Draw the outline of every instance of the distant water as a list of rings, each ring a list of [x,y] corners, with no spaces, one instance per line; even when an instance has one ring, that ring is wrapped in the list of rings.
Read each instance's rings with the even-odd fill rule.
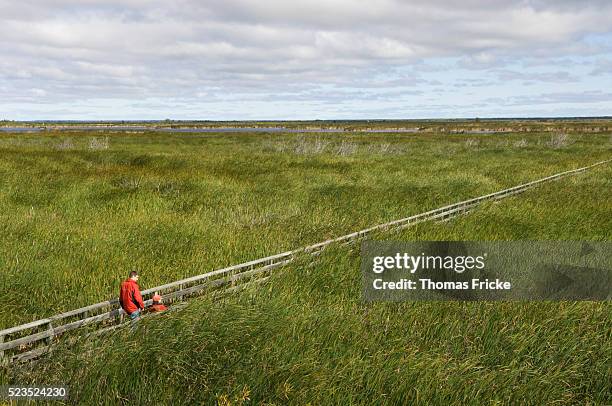
[[[110,127],[90,126],[53,126],[51,127],[0,127],[0,132],[38,132],[48,130],[67,130],[90,131],[146,131],[163,132],[186,133],[217,133],[260,132],[295,133],[378,133],[418,133],[420,129],[414,128],[392,129],[382,129],[352,130],[346,131],[342,129],[294,129],[278,127],[230,127],[208,128],[154,128],[143,126],[114,126]],[[485,130],[472,130],[462,132],[454,131],[451,133],[460,134],[490,134],[501,133],[505,131]]]
[[[42,130],[40,128],[26,127],[0,127],[0,131],[7,132],[38,132]]]
[[[341,133],[348,132],[341,129],[291,129],[279,127],[230,127],[208,128],[154,128],[142,126],[114,126],[110,127],[90,126],[54,126],[50,127],[0,127],[0,131],[11,132],[35,132],[47,130],[67,130],[90,131],[143,131],[166,132],[201,133],[230,132],[262,132],[295,133]],[[417,132],[417,129],[393,129],[391,130],[368,130],[365,132]]]

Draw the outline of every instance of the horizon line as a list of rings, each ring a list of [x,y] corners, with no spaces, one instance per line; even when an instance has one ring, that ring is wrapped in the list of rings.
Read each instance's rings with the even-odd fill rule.
[[[480,117],[476,116],[464,117],[428,118],[429,117],[417,118],[341,118],[320,119],[316,118],[308,119],[268,119],[208,119],[201,118],[187,119],[174,119],[170,118],[158,119],[32,119],[26,120],[0,119],[0,123],[43,123],[47,122],[56,123],[127,123],[149,122],[152,123],[175,122],[251,122],[255,123],[260,122],[315,122],[313,121],[327,122],[370,121],[389,122],[412,121],[476,121],[485,120],[489,121],[520,120],[561,120],[578,119],[582,120],[593,119],[612,119],[612,115],[604,116],[520,116],[498,117]]]

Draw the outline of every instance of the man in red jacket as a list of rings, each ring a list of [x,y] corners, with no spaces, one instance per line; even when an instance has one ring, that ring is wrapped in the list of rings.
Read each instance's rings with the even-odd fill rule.
[[[128,279],[121,284],[119,298],[120,304],[123,309],[129,316],[132,321],[136,321],[140,316],[141,311],[144,310],[144,303],[141,295],[139,286],[137,282],[139,278],[137,271],[131,271]]]

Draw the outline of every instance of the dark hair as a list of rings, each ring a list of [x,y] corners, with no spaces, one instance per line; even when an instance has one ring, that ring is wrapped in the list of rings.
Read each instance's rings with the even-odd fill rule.
[[[138,276],[138,275],[137,271],[131,271],[129,274],[129,278],[134,278],[132,277]]]

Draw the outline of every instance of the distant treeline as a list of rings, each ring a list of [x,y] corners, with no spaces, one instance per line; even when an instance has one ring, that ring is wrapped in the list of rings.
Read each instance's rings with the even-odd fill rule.
[[[480,132],[605,132],[612,131],[612,117],[566,117],[562,118],[481,118],[447,119],[423,119],[389,120],[383,119],[361,120],[324,120],[284,121],[280,120],[270,121],[247,121],[177,120],[133,120],[100,121],[54,120],[22,121],[0,120],[0,126],[7,127],[34,127],[44,129],[66,129],[82,127],[106,129],[132,127],[157,129],[162,128],[176,129],[187,128],[203,128],[207,129],[222,128],[279,128],[309,130],[331,129],[350,132],[352,131],[411,130],[415,132],[438,132],[447,133]]]

